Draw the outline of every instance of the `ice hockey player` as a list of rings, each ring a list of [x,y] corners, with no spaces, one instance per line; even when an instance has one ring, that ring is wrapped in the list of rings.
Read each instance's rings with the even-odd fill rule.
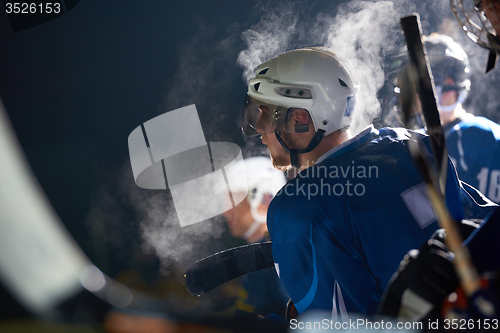
[[[423,38],[433,76],[437,94],[442,122],[449,154],[456,168],[460,179],[476,188],[494,202],[500,203],[500,126],[484,117],[475,116],[464,109],[463,104],[470,88],[469,71],[469,61],[467,55],[460,45],[449,36],[435,33]]]
[[[484,117],[475,116],[464,109],[463,104],[466,100],[471,86],[469,59],[462,47],[449,36],[437,33],[433,33],[423,38],[435,85],[443,130],[446,138],[448,153],[455,166],[458,173],[459,179],[478,189],[483,194],[496,203],[500,203],[500,126]],[[414,115],[411,117],[415,128],[424,131],[420,116],[421,112],[419,101],[415,99]],[[406,49],[392,61],[399,66],[396,72],[401,72],[404,65],[408,63]],[[402,117],[397,107],[389,112],[397,115],[386,118],[400,120]],[[393,96],[392,100],[400,98]]]
[[[464,246],[468,247],[474,268],[482,277],[481,287],[474,293],[468,295],[460,285],[460,280],[452,261],[454,254],[448,250],[444,240],[445,230],[438,231],[433,238],[417,249],[409,251],[402,261],[397,273],[393,277],[377,313],[403,320],[412,321],[433,322],[435,327],[424,326],[424,332],[438,329],[455,331],[460,328],[446,326],[450,320],[475,323],[494,322],[495,326],[470,325],[467,329],[479,332],[498,328],[500,318],[499,287],[500,260],[498,244],[500,211],[498,207],[490,217],[464,241]],[[500,174],[497,170],[500,162],[498,141],[500,137],[500,126],[483,117],[474,117],[462,108],[470,83],[468,79],[468,58],[464,50],[448,36],[435,33],[424,38],[426,48],[438,95],[443,126],[450,156],[453,160],[461,179],[477,187],[493,201],[499,202],[497,179]]]
[[[229,231],[234,237],[242,238],[249,243],[260,242],[270,240],[266,224],[266,217],[269,204],[274,196],[286,182],[284,173],[274,169],[268,156],[251,157],[235,163],[226,168],[227,179],[232,179],[231,186],[232,193],[237,196],[241,193],[248,193],[247,198],[233,208],[223,214],[226,220]],[[267,270],[250,274],[242,278],[234,305],[237,315],[243,315],[247,313],[268,316],[273,314],[284,319],[286,305],[289,298],[279,280],[274,270]]]
[[[349,130],[355,106],[356,81],[335,54],[324,48],[306,48],[283,53],[257,67],[256,76],[248,81],[244,134],[262,134],[262,142],[269,147],[274,166],[283,170],[292,166],[301,170],[296,177],[288,182],[272,201],[268,211],[267,222],[273,245],[273,253],[276,269],[299,314],[312,310],[328,311],[328,317],[345,319],[349,312],[371,314],[375,312],[387,283],[408,250],[416,248],[429,239],[437,228],[436,219],[426,195],[423,182],[409,154],[408,143],[412,138],[408,130],[400,128],[375,130],[371,125],[353,137]],[[459,184],[453,166],[449,163],[446,200],[452,215],[460,221],[465,216],[483,218],[492,207],[478,206]],[[420,137],[429,144],[424,136],[414,133],[413,138]]]

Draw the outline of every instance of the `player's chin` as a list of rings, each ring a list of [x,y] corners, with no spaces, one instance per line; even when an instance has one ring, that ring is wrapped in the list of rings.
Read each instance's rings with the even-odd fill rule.
[[[272,153],[271,156],[271,161],[274,168],[280,171],[284,172],[290,170],[292,166],[289,158],[286,158],[282,156],[277,157],[273,157]]]
[[[229,228],[229,232],[231,235],[232,236],[236,238],[243,238],[244,232],[236,228]]]

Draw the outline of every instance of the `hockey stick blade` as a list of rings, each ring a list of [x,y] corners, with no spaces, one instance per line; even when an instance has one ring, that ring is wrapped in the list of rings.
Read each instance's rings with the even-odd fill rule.
[[[414,67],[417,73],[418,81],[416,85],[422,107],[422,111],[427,127],[427,133],[430,137],[431,144],[437,165],[438,172],[439,188],[443,197],[445,193],[448,155],[446,148],[445,139],[441,124],[440,116],[432,77],[421,35],[421,26],[418,14],[414,14],[400,18],[400,22],[405,38],[411,63]]]
[[[221,285],[234,279],[250,273],[273,267],[274,263],[272,255],[272,241],[246,245],[219,252],[205,258],[199,261],[189,268],[184,276],[187,289],[191,294],[199,296]]]

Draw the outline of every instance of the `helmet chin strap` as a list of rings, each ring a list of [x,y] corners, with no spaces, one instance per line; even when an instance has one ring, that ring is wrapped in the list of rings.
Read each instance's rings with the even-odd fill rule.
[[[258,211],[259,206],[262,202],[265,194],[264,191],[254,190],[252,194],[247,197],[250,207],[250,212],[252,217],[254,221],[252,224],[242,236],[247,242],[250,238],[257,230],[262,224],[266,223],[267,214],[260,214]]]
[[[440,111],[443,112],[452,112],[459,103],[457,102],[451,105],[445,106],[440,106]]]
[[[253,223],[243,235],[244,240],[249,240],[249,239],[257,230],[261,225],[261,224],[266,223],[266,215],[259,214],[257,211],[257,207],[251,206],[250,211],[254,221]]]
[[[463,89],[459,94],[457,100],[454,104],[447,106],[441,106],[440,104],[440,111],[445,112],[452,112],[456,108],[458,104],[463,104],[467,98],[468,92],[467,90]]]
[[[324,135],[325,130],[319,129],[309,143],[306,149],[290,149],[286,144],[281,137],[281,132],[275,132],[276,137],[279,142],[286,152],[290,154],[291,163],[295,168],[300,169],[298,158],[298,154],[306,153],[312,151],[321,141]]]
[[[250,238],[257,230],[263,222],[260,222],[256,220],[254,222],[247,231],[243,234],[243,238],[248,241]]]

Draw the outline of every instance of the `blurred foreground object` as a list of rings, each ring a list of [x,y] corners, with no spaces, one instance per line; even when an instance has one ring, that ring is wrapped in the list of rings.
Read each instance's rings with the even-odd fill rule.
[[[29,166],[14,133],[3,107],[0,101],[0,282],[19,303],[32,314],[43,320],[58,320],[82,322],[101,322],[110,307],[124,308],[130,305],[134,299],[131,290],[124,285],[110,279],[92,264],[68,232],[53,209]]]
[[[53,210],[30,169],[18,143],[2,105],[0,105],[0,192],[0,279],[9,290],[26,308],[34,313],[44,315],[54,309],[59,303],[83,289],[80,283],[80,271],[91,263],[72,239]]]

